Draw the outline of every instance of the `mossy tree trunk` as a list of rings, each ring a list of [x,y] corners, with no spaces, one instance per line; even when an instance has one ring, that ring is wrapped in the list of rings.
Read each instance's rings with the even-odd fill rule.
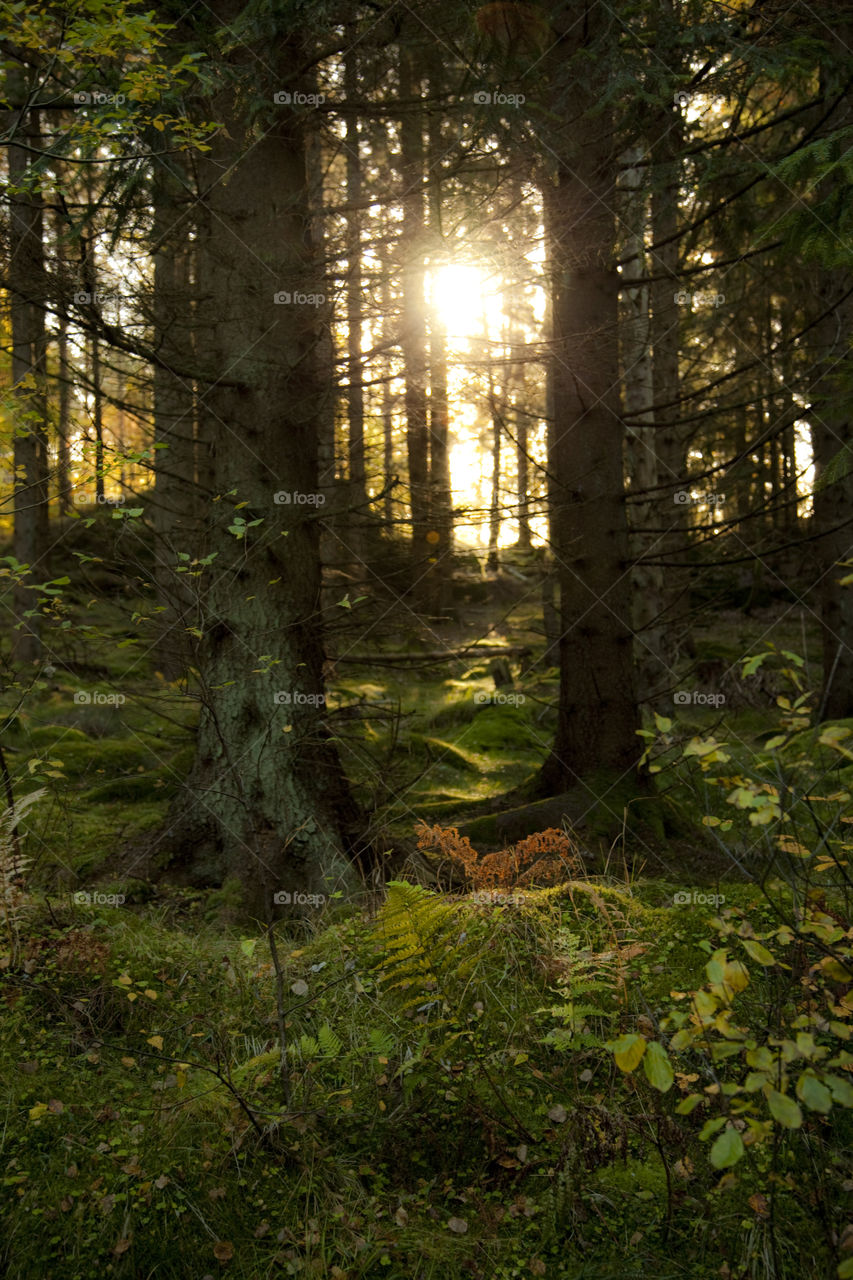
[[[6,116],[13,140],[8,146],[9,216],[9,251],[8,282],[11,318],[12,380],[15,407],[13,455],[14,475],[14,514],[13,551],[16,559],[37,581],[45,576],[43,558],[47,548],[47,519],[48,505],[45,367],[46,348],[44,299],[45,295],[42,200],[33,177],[34,158],[39,153],[39,113],[25,107]],[[38,596],[24,577],[14,590],[13,609],[17,623],[12,650],[16,660],[30,664],[41,655],[41,625],[37,607]],[[6,92],[10,97],[26,103],[27,91],[22,74],[15,72],[8,76]]]
[[[204,609],[196,658],[202,702],[195,761],[185,788],[162,835],[162,845],[194,883],[217,883],[235,875],[245,884],[249,906],[261,917],[273,910],[276,893],[328,893],[355,884],[350,858],[356,812],[324,722],[320,590],[317,425],[331,390],[331,372],[317,368],[316,354],[327,317],[315,298],[327,292],[312,246],[303,111],[272,103],[253,126],[247,123],[238,80],[252,75],[251,51],[239,45],[232,55],[234,78],[203,109],[222,125],[209,153],[197,163],[204,208],[197,248],[199,359],[209,370],[201,387],[214,493],[208,516],[209,552],[215,556],[205,574]],[[285,69],[302,62],[302,52],[282,37],[275,47],[282,85],[293,84]],[[235,16],[234,4],[218,4],[216,13],[226,23]]]

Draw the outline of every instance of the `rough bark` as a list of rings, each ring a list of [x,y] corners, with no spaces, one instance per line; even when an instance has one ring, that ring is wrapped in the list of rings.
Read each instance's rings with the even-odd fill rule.
[[[223,126],[198,168],[205,209],[198,245],[199,353],[210,369],[200,393],[207,414],[214,495],[210,513],[209,548],[216,556],[206,579],[205,613],[197,656],[202,701],[196,755],[184,795],[176,805],[162,840],[190,880],[209,883],[239,876],[254,910],[262,916],[275,909],[275,894],[327,894],[356,882],[348,855],[356,813],[324,722],[320,606],[317,428],[331,384],[331,371],[317,368],[318,342],[328,318],[311,299],[325,290],[313,251],[302,113],[277,105],[256,132],[247,124],[237,85],[225,85],[205,108]],[[283,37],[275,48],[283,84],[287,68],[302,61],[303,53]],[[241,74],[250,75],[251,50],[231,55]],[[220,3],[215,12],[226,23],[233,15],[233,4]],[[230,375],[227,387],[218,377],[224,368]]]
[[[853,557],[853,415],[849,395],[838,381],[849,358],[850,336],[853,331],[853,276],[847,272],[821,270],[816,273],[815,292],[819,305],[828,312],[818,329],[817,377],[811,392],[810,420],[815,471],[814,530],[823,535],[816,544],[819,555],[818,594],[822,633],[823,679],[819,710],[822,719],[853,718],[853,586],[841,586],[841,579],[850,574]]]
[[[400,59],[400,90],[403,107],[400,130],[403,221],[402,231],[403,283],[402,344],[405,370],[405,406],[412,537],[412,557],[416,594],[423,590],[420,586],[430,551],[427,535],[430,531],[429,505],[428,386],[425,287],[425,244],[424,154],[421,106],[413,99],[420,97],[420,82],[414,71],[412,53],[402,48]]]
[[[658,438],[653,407],[654,393],[649,285],[643,281],[648,272],[646,243],[649,197],[642,147],[637,146],[623,156],[621,222],[625,231],[621,254],[624,261],[620,344],[623,400],[627,422],[627,456],[631,488],[638,496],[630,505],[632,537],[635,650],[638,700],[657,702],[671,683],[671,668],[666,659],[665,633],[662,619],[665,607],[663,570],[654,560],[659,540],[660,482],[665,483],[658,456]]]
[[[194,388],[190,380],[173,370],[192,367],[190,230],[185,183],[170,162],[161,162],[155,174],[153,239],[154,245],[153,317],[155,346],[163,362],[155,366],[153,384],[154,434],[156,449],[155,490],[150,508],[157,540],[155,548],[160,630],[157,646],[157,665],[167,680],[176,680],[185,672],[190,656],[187,628],[194,623],[194,580],[188,577],[182,555],[194,554],[196,531],[194,518],[195,471]]]
[[[12,381],[15,397],[13,461],[15,470],[13,552],[18,563],[26,568],[13,593],[13,608],[17,624],[13,640],[13,656],[20,662],[35,662],[41,653],[41,626],[37,608],[37,595],[27,583],[26,576],[40,577],[47,541],[48,488],[46,462],[45,324],[44,301],[43,215],[41,198],[32,185],[33,150],[39,145],[39,113],[24,109],[7,113],[11,136],[8,148],[9,206],[9,260],[8,273],[11,319]],[[19,76],[10,76],[9,90],[21,101],[27,98]]]
[[[561,593],[560,686],[556,740],[541,773],[541,788],[548,794],[559,794],[581,778],[603,771],[617,776],[633,769],[638,759],[637,711],[633,680],[631,599],[623,471],[624,432],[618,404],[617,275],[613,263],[615,239],[615,155],[604,112],[580,143],[565,135],[560,140],[555,183],[545,202],[551,251],[554,376],[553,487],[553,533]],[[569,116],[580,116],[596,86],[573,79]],[[602,21],[602,6],[592,5],[589,31]]]
[[[354,509],[351,518],[355,527],[364,516],[365,478],[364,402],[362,346],[363,324],[363,279],[361,253],[361,221],[362,171],[360,149],[360,133],[357,111],[353,108],[346,116],[346,244],[347,266],[346,289],[347,317],[347,400],[350,503]],[[348,48],[344,64],[344,82],[346,99],[355,102],[358,97],[358,70],[356,61],[355,28],[350,24],[348,31]]]

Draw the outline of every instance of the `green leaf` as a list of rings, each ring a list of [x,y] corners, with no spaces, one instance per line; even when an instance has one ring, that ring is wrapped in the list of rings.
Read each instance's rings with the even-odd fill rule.
[[[728,1127],[719,1135],[710,1151],[709,1159],[713,1167],[719,1169],[729,1168],[736,1164],[745,1154],[745,1148],[740,1134],[734,1127]]]
[[[754,674],[767,658],[772,656],[771,652],[770,651],[757,655],[743,661],[743,665],[742,676],[748,676]]]
[[[853,1108],[853,1085],[846,1079],[832,1075],[826,1075],[824,1078],[824,1083],[829,1086],[834,1101],[845,1108]]]
[[[790,1129],[799,1128],[802,1124],[802,1112],[796,1101],[773,1088],[768,1097],[768,1107],[774,1119],[785,1128]]]
[[[837,1271],[838,1280],[851,1280],[853,1277],[853,1258],[849,1258],[839,1264]]]
[[[741,939],[742,945],[752,959],[765,966],[775,965],[775,958],[769,950],[760,943],[750,939]]]
[[[832,1098],[829,1089],[811,1072],[805,1072],[799,1077],[796,1087],[797,1095],[809,1109],[824,1114],[828,1114],[832,1106]]]
[[[667,1052],[658,1041],[649,1042],[643,1061],[644,1070],[649,1083],[655,1088],[663,1093],[667,1092],[673,1084],[674,1074]]]

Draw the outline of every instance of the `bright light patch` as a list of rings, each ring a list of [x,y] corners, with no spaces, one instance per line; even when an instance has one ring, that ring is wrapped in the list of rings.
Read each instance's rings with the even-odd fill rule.
[[[481,328],[484,303],[483,277],[477,267],[468,265],[450,264],[437,269],[431,276],[432,298],[436,302],[449,336],[465,338],[477,333]]]

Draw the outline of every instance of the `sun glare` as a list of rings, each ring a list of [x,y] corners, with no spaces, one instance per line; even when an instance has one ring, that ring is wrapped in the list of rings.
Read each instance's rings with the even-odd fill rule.
[[[481,331],[484,303],[484,282],[480,270],[473,265],[449,264],[437,269],[431,276],[432,299],[436,302],[449,337],[465,338]]]

